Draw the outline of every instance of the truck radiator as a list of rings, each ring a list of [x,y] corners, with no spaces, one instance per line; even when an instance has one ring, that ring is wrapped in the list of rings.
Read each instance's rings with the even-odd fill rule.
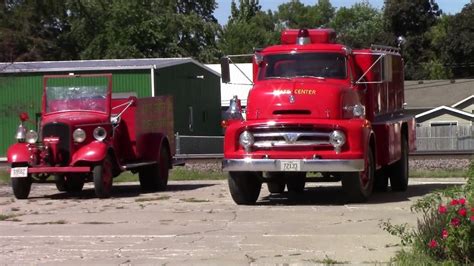
[[[61,158],[61,162],[56,162],[62,165],[66,165],[69,161],[70,157],[70,153],[71,147],[70,148],[71,139],[71,135],[69,126],[65,124],[61,123],[51,123],[43,125],[42,138],[49,137],[58,137],[59,139],[58,148],[58,153],[61,155],[55,158]]]
[[[268,129],[262,130],[256,129],[251,131],[254,137],[254,141],[253,147],[259,149],[289,148],[304,148],[331,149],[333,148],[329,141],[330,130],[323,130],[309,129],[303,130],[300,128],[291,129],[279,128],[274,129]]]

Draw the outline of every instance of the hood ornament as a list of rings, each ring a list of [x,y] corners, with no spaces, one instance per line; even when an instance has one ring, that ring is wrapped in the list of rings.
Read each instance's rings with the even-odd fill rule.
[[[292,133],[288,132],[283,135],[284,138],[287,143],[295,143],[297,141],[301,134],[299,133]]]
[[[295,103],[295,97],[292,93],[289,97],[289,101],[291,104]]]

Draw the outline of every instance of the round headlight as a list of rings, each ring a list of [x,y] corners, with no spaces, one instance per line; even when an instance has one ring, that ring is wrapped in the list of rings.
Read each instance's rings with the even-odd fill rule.
[[[107,135],[107,131],[102,127],[96,127],[93,132],[93,135],[95,139],[99,141],[103,141],[106,137]]]
[[[27,143],[32,144],[36,143],[38,140],[38,135],[34,130],[30,130],[30,131],[26,133],[26,137],[25,138]]]
[[[80,128],[79,128],[75,130],[74,130],[73,134],[73,138],[75,142],[80,143],[82,143],[86,138],[86,134],[84,130]]]
[[[330,135],[329,141],[335,148],[339,148],[343,146],[346,142],[346,138],[345,134],[342,131],[338,130],[334,130]]]
[[[357,104],[353,107],[353,115],[356,117],[360,117],[365,115],[365,107],[363,105]]]
[[[240,134],[239,141],[240,145],[244,147],[244,149],[248,150],[254,144],[254,140],[253,136],[250,132],[246,131],[245,131]]]

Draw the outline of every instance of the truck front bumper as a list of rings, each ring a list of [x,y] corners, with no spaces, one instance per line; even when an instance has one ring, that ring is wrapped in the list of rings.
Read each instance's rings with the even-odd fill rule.
[[[298,170],[294,170],[292,171],[307,172],[359,172],[364,170],[364,159],[303,159],[299,160],[295,159],[284,159],[286,160],[278,159],[224,159],[222,162],[222,167],[224,171],[257,171],[274,172],[285,171],[283,165],[284,163],[293,162],[299,166]]]

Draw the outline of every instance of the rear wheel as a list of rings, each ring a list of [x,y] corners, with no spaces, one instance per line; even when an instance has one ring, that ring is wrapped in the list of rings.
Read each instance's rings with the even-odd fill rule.
[[[269,172],[268,175],[269,180],[267,182],[267,186],[270,193],[283,193],[285,189],[286,185],[286,183],[284,177],[282,173],[274,172]]]
[[[139,177],[140,185],[143,190],[150,191],[162,191],[166,190],[168,181],[170,160],[169,155],[168,149],[162,146],[160,153],[159,161],[155,164],[146,166],[139,170]]]
[[[261,188],[261,183],[260,176],[255,172],[229,172],[228,183],[231,195],[235,203],[239,205],[253,205],[257,200],[259,196]]]
[[[64,192],[78,192],[82,191],[84,184],[84,180],[81,176],[76,174],[77,175],[70,175],[66,176],[62,175],[55,175],[56,186],[59,191]]]
[[[375,170],[375,164],[373,154],[370,148],[368,151],[367,157],[365,160],[365,168],[363,172],[347,173],[342,179],[342,187],[345,192],[347,197],[350,202],[363,202],[367,200],[370,196],[373,190]]]
[[[32,179],[31,174],[28,174],[27,177],[13,178],[11,178],[11,182],[12,188],[14,195],[17,199],[27,199],[29,195],[31,189]],[[11,168],[20,167],[24,167],[27,165],[16,165],[12,164]]]
[[[98,165],[94,166],[92,173],[93,175],[94,187],[96,196],[100,198],[109,198],[111,195],[112,186],[113,182],[112,169],[112,163],[111,159],[109,155],[107,155],[102,163]]]
[[[306,178],[306,173],[304,172],[289,172],[291,173],[286,173],[285,175],[287,179],[287,187],[289,192],[296,193],[300,193],[304,191]]]
[[[390,175],[390,184],[393,191],[406,191],[408,186],[409,173],[408,150],[408,143],[406,137],[402,137],[401,144],[401,159],[391,166],[392,167]]]

